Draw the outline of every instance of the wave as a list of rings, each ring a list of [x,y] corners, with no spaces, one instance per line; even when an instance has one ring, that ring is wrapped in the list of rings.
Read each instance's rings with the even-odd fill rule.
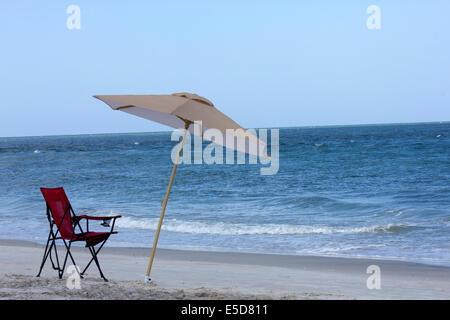
[[[314,250],[310,250],[314,253],[327,253],[327,254],[336,252],[336,253],[349,251],[358,250],[364,250],[376,248],[381,247],[386,247],[386,245],[384,244],[376,244],[374,245],[359,245],[343,247],[327,247]]]
[[[269,206],[279,206],[288,207],[292,209],[298,208],[299,209],[312,208],[316,208],[320,207],[328,209],[331,211],[339,211],[348,212],[352,210],[356,210],[360,213],[360,210],[371,209],[377,209],[379,206],[379,204],[372,202],[360,202],[340,199],[340,200],[325,196],[319,195],[291,195],[287,196],[284,196],[273,199],[267,199],[265,203]]]
[[[243,224],[219,222],[210,222],[188,221],[173,219],[164,220],[162,230],[171,232],[199,234],[228,235],[293,235],[316,234],[338,234],[347,233],[351,234],[366,233],[392,233],[404,231],[413,228],[418,228],[415,226],[394,224],[378,225],[348,228],[344,227],[320,226],[293,225],[285,224]],[[156,230],[159,219],[134,218],[128,217],[124,217],[117,222],[118,227],[130,229],[141,229]]]

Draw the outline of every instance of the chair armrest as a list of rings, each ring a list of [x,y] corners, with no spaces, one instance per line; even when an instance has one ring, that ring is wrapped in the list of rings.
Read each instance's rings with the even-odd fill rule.
[[[80,221],[81,219],[96,220],[109,220],[114,219],[121,218],[121,215],[112,216],[106,217],[101,217],[93,216],[82,215],[77,217]]]

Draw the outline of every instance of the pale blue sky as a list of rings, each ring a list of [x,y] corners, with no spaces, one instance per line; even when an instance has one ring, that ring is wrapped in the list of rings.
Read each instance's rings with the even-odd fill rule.
[[[9,136],[160,131],[169,128],[119,112],[114,112],[91,95],[98,94],[153,94],[186,91],[200,94],[213,101],[219,109],[245,127],[274,127],[373,123],[450,121],[450,0],[419,1],[415,0],[269,1],[125,1],[36,1],[14,0],[0,3],[1,71],[0,136]],[[76,3],[81,9],[81,30],[68,30],[66,7]],[[366,8],[373,3],[381,8],[381,30],[368,30]]]

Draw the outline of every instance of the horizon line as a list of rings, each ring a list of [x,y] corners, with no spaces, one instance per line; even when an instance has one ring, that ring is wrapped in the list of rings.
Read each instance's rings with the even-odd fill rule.
[[[450,124],[450,120],[443,121],[434,121],[418,122],[378,123],[370,123],[354,124],[318,125],[298,126],[276,127],[245,128],[246,130],[251,129],[283,129],[306,128],[315,128],[338,127],[366,126],[371,126],[408,125],[431,124]],[[147,131],[125,132],[117,132],[91,133],[69,134],[61,134],[39,135],[10,136],[0,136],[0,138],[25,138],[48,137],[55,137],[76,136],[99,135],[125,134],[135,134],[158,133],[167,133],[171,131],[169,130],[165,131]]]

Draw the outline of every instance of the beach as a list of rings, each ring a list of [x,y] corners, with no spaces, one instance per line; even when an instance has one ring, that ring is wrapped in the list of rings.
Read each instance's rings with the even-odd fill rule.
[[[0,299],[7,299],[450,299],[450,267],[400,261],[350,258],[219,252],[158,249],[151,276],[153,281],[148,285],[143,281],[150,248],[105,247],[100,254],[100,261],[103,271],[110,281],[106,283],[101,279],[95,266],[91,266],[84,279],[81,279],[80,289],[69,289],[66,285],[68,274],[60,281],[48,260],[40,278],[36,277],[44,249],[43,245],[28,241],[14,240],[0,240]],[[368,289],[366,281],[372,275],[367,273],[367,268],[372,265],[380,267],[380,289]],[[89,258],[88,249],[76,247],[72,250],[76,263],[83,267]]]
[[[448,170],[450,126],[446,123],[374,125],[310,128],[280,128],[280,169],[275,176],[260,175],[261,165],[236,165],[180,164],[163,224],[151,276],[153,280],[150,285],[143,282],[161,211],[161,204],[172,166],[170,132],[4,138],[0,139],[0,239],[0,295],[6,299],[448,299],[450,295],[450,252],[448,247],[450,231],[450,195]],[[104,284],[93,264],[79,289],[69,290],[47,261],[41,278],[36,278],[48,233],[45,202],[39,188],[63,186],[76,215],[103,216],[121,215],[114,228],[119,234],[111,236],[100,255],[102,269],[110,282]],[[82,269],[90,257],[87,248],[74,247],[74,257]],[[108,231],[99,223],[89,223],[93,231]]]

